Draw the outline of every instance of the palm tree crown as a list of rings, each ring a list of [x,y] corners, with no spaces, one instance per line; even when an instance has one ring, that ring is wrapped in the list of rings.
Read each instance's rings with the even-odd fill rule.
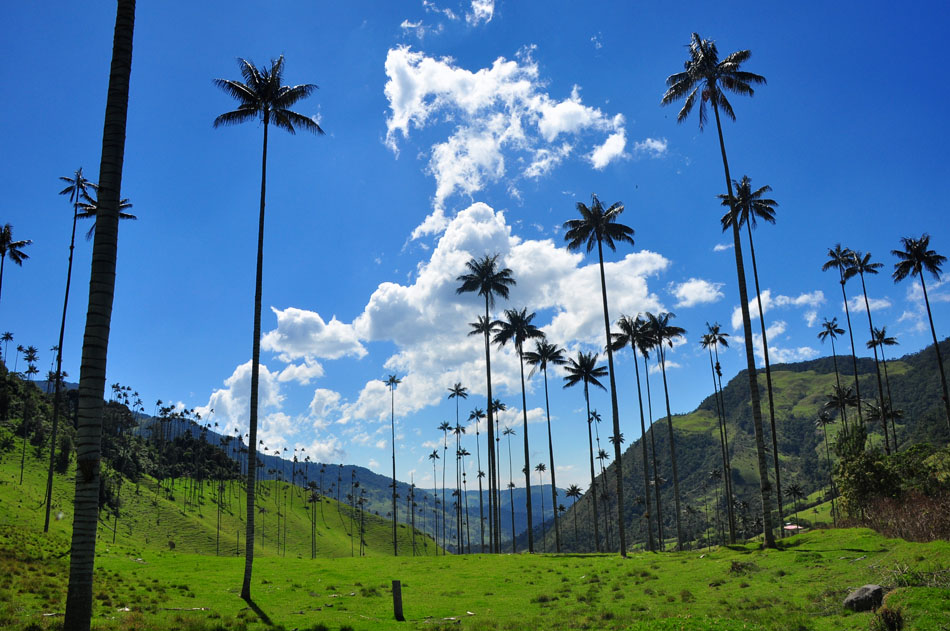
[[[730,227],[736,216],[738,216],[739,226],[749,224],[753,229],[756,225],[756,220],[761,219],[769,223],[775,224],[775,209],[779,204],[774,200],[762,196],[773,189],[766,184],[753,192],[749,176],[744,176],[740,182],[733,180],[735,192],[731,199],[728,195],[719,195],[723,205],[731,209],[720,219],[724,231]]]
[[[535,313],[527,314],[527,308],[521,310],[513,309],[505,310],[505,320],[495,321],[496,330],[492,341],[503,346],[509,341],[513,341],[518,354],[522,354],[524,342],[529,339],[544,338],[544,333],[530,322],[536,317]]]
[[[703,39],[698,33],[693,33],[689,46],[690,57],[684,64],[684,71],[669,76],[666,81],[668,89],[661,99],[661,105],[668,105],[684,97],[685,101],[677,117],[677,122],[682,122],[690,113],[695,105],[698,92],[700,96],[699,119],[700,130],[704,128],[707,118],[706,101],[725,112],[733,121],[736,117],[732,108],[722,89],[738,94],[751,96],[755,93],[752,84],[766,84],[766,79],[760,75],[740,70],[740,65],[751,57],[751,51],[743,50],[730,54],[720,62],[715,41]]]
[[[499,254],[486,255],[479,259],[473,258],[466,263],[466,267],[470,272],[458,276],[456,280],[463,284],[456,289],[456,294],[474,292],[481,296],[484,296],[490,308],[494,306],[494,296],[497,295],[505,299],[509,297],[509,288],[516,283],[509,268],[498,269],[498,262]]]
[[[929,234],[924,234],[918,239],[904,237],[900,239],[904,250],[894,250],[890,252],[900,260],[895,265],[893,276],[896,283],[910,276],[921,276],[923,269],[930,273],[938,281],[940,277],[941,266],[946,262],[947,258],[933,250],[928,249],[930,238]]]
[[[22,240],[14,241],[12,234],[12,225],[7,222],[0,231],[0,256],[9,258],[18,265],[22,265],[23,261],[29,258],[29,255],[22,251],[23,248],[32,244],[32,240]]]
[[[592,385],[600,388],[606,390],[605,386],[598,380],[607,375],[607,368],[604,366],[597,366],[598,355],[594,353],[588,353],[578,352],[577,359],[569,358],[568,362],[565,369],[566,372],[564,388],[573,386],[582,383],[587,387]]]
[[[633,229],[625,225],[617,223],[617,219],[624,209],[622,202],[616,202],[605,210],[601,202],[596,195],[592,195],[592,203],[588,206],[581,202],[577,202],[577,210],[581,215],[581,219],[573,219],[563,223],[566,230],[565,239],[568,243],[568,250],[578,250],[586,244],[586,251],[591,252],[596,245],[601,242],[606,243],[612,250],[616,249],[616,242],[626,242],[633,245]]]

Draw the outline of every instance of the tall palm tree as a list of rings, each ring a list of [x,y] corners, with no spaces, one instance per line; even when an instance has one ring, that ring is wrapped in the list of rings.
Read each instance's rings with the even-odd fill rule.
[[[661,370],[663,380],[668,424],[671,461],[673,477],[675,513],[677,530],[677,550],[682,550],[684,541],[681,520],[681,513],[678,471],[675,449],[675,444],[665,367],[665,346],[672,348],[674,339],[685,335],[685,329],[672,325],[670,321],[675,315],[671,313],[661,313],[657,315],[647,312],[646,316],[650,329],[656,340],[657,362]]]
[[[89,631],[92,613],[94,560],[99,508],[102,415],[112,303],[114,298],[119,198],[123,166],[134,26],[135,0],[118,0],[100,166],[100,210],[97,219],[99,226],[94,242],[90,278],[90,292],[80,365],[79,406],[76,440],[77,469],[74,502],[73,531],[71,540],[69,579],[63,627],[65,631]]]
[[[832,514],[834,525],[837,526],[837,515],[835,503],[836,492],[834,486],[834,479],[832,473],[832,465],[830,455],[830,450],[827,433],[827,426],[834,423],[835,419],[827,410],[820,410],[814,425],[822,430],[826,451],[826,457],[829,470],[829,486],[831,494],[831,500]]]
[[[564,351],[555,344],[540,340],[535,343],[535,351],[524,352],[524,357],[528,364],[533,366],[532,373],[537,368],[541,368],[544,378],[546,411],[552,498],[552,506],[557,506],[557,495],[554,456],[549,405],[547,371],[548,365],[563,365],[568,361],[564,356]],[[560,522],[558,513],[555,509],[554,514],[556,552],[561,553],[561,543]]]
[[[843,248],[840,243],[828,250],[829,259],[822,265],[822,272],[836,268],[839,272],[839,276],[850,342],[853,368],[854,388],[858,401],[857,411],[858,415],[858,422],[863,425],[863,416],[861,408],[861,400],[856,357],[856,347],[854,342],[853,329],[850,318],[850,312],[845,287],[848,278],[845,273],[851,265],[853,254],[849,248]]]
[[[462,449],[461,444],[461,437],[466,431],[464,426],[457,424],[453,429],[456,439],[456,486],[455,493],[459,499],[456,503],[456,530],[457,540],[464,551],[462,535],[462,506],[461,502],[462,496],[462,475],[460,453]]]
[[[384,382],[391,392],[391,424],[392,458],[392,498],[393,512],[392,529],[394,556],[398,556],[397,539],[397,505],[396,507],[397,497],[396,464],[395,451],[394,412],[394,391],[397,385],[401,384],[401,379],[394,374],[390,374]]]
[[[658,548],[665,549],[665,541],[663,531],[662,504],[660,495],[661,481],[656,453],[655,434],[653,430],[652,399],[649,377],[649,367],[648,363],[650,350],[657,345],[648,321],[644,321],[644,325],[639,328],[639,335],[636,344],[643,358],[645,390],[647,395],[647,417],[649,421],[647,432],[650,437],[650,452],[653,469],[653,480],[654,496],[656,504],[656,515]]]
[[[90,182],[87,185],[90,191],[83,196],[83,200],[79,205],[80,211],[77,216],[80,219],[86,219],[90,218],[95,219],[99,207],[99,203],[95,191],[99,190],[97,184]],[[136,220],[137,216],[126,211],[134,206],[127,198],[121,198],[119,204],[119,220]],[[90,240],[93,236],[95,232],[95,220],[86,234],[86,240]]]
[[[846,279],[858,275],[861,280],[864,301],[869,323],[869,333],[873,339],[874,331],[865,280],[865,274],[876,275],[883,264],[871,261],[871,254],[852,251],[851,263],[844,272]],[[885,410],[884,397],[884,392],[876,346],[873,350],[875,362],[880,409]],[[889,454],[890,450],[886,418],[882,416],[882,423],[885,441],[885,452]]]
[[[533,469],[539,474],[539,489],[542,491],[539,493],[541,504],[540,519],[542,528],[541,551],[544,552],[544,542],[546,535],[544,521],[545,521],[544,514],[543,479],[543,474],[546,470],[546,466],[543,462],[539,462]]]
[[[651,514],[651,504],[649,488],[649,469],[644,412],[638,365],[638,342],[643,335],[643,329],[645,323],[639,316],[633,319],[623,314],[617,322],[617,327],[621,332],[612,334],[613,351],[618,351],[630,344],[633,354],[637,386],[639,413],[640,411],[641,438],[640,442],[642,450],[644,482],[644,498],[645,514],[648,530],[648,551],[656,552]]]
[[[476,407],[470,414],[468,418],[470,422],[474,421],[476,433],[477,474],[479,487],[479,511],[480,519],[479,523],[480,543],[480,549],[483,554],[485,552],[484,525],[483,487],[482,482],[483,474],[480,461],[480,438],[479,423],[481,419],[486,418],[485,412],[480,408]]]
[[[447,434],[453,427],[447,422],[443,421],[443,423],[439,425],[438,429],[443,432],[443,451],[442,490],[442,542],[443,556],[447,554],[446,547],[446,524],[445,513],[446,509],[445,498],[445,469],[447,458]],[[462,384],[456,384],[460,386]]]
[[[893,401],[890,390],[886,359],[884,352],[884,347],[898,345],[896,337],[888,336],[886,330],[886,326],[879,329],[875,328],[873,332],[873,338],[867,342],[868,349],[876,347],[881,349],[881,358],[884,371],[885,387],[887,394],[887,411],[893,410]],[[898,448],[894,419],[890,416],[892,439],[895,453]]]
[[[515,522],[513,498],[513,490],[516,486],[513,482],[512,456],[511,451],[511,436],[516,435],[516,430],[506,426],[502,433],[507,437],[509,460],[509,482],[507,486],[509,493],[509,503],[511,511],[511,530],[512,552],[516,553],[516,541]]]
[[[500,427],[500,423],[501,413],[507,411],[507,405],[496,397],[492,399],[491,409],[494,425],[493,429],[495,440],[494,452],[492,456],[496,465],[496,478],[497,476],[496,486],[497,502],[495,507],[498,512],[500,518],[501,485],[500,478],[501,474],[500,471],[501,447],[500,443],[502,434]],[[500,544],[501,530],[499,521],[498,535],[499,541],[498,553],[500,551]]]
[[[263,121],[262,173],[259,217],[252,344],[252,368],[249,401],[249,438],[245,569],[241,597],[249,601],[253,561],[254,535],[254,518],[258,407],[264,231],[268,134],[270,123],[295,135],[297,128],[319,134],[324,133],[321,127],[311,118],[288,109],[317,89],[315,84],[281,85],[285,59],[281,56],[272,62],[270,68],[258,68],[246,59],[239,59],[239,66],[244,82],[216,78],[213,83],[239,102],[238,108],[220,115],[213,121],[214,128],[258,120]]]
[[[23,483],[25,460],[27,437],[32,414],[27,413],[30,407],[31,395],[28,394],[25,400],[23,417],[21,420],[22,442],[22,451],[20,469],[19,486]],[[38,358],[38,349],[31,345],[24,350],[24,359],[27,364],[27,368],[25,372],[28,383],[32,383],[33,378],[38,372],[36,365]],[[32,391],[31,387],[28,392]]]
[[[570,358],[566,367],[566,372],[564,388],[571,387],[583,382],[586,410],[589,442],[591,483],[590,494],[592,501],[594,533],[594,547],[597,552],[601,552],[598,521],[596,476],[594,465],[594,451],[591,425],[592,421],[589,398],[589,387],[592,385],[607,390],[599,380],[608,374],[605,366],[597,366],[598,354],[585,353],[578,351],[577,359]]]
[[[470,515],[467,502],[468,498],[467,485],[467,469],[464,458],[471,455],[469,451],[463,447],[457,453],[462,473],[462,501],[460,503],[460,512],[462,509],[462,502],[464,503],[464,511],[465,539],[467,543],[468,553],[471,554],[471,540],[469,522],[470,524]]]
[[[473,292],[485,298],[484,318],[486,325],[483,331],[486,361],[486,373],[488,441],[489,445],[494,444],[494,416],[491,406],[492,398],[490,356],[490,310],[493,306],[496,295],[507,300],[510,288],[516,284],[510,268],[499,268],[499,254],[489,255],[485,254],[482,258],[469,260],[466,264],[468,272],[457,277],[457,281],[463,283],[455,290],[458,295]],[[490,450],[489,455],[489,506],[490,520],[489,533],[493,543],[492,547],[494,552],[500,552],[500,512],[498,506],[499,492],[498,479],[498,469],[495,457],[495,450]]]
[[[621,202],[615,202],[606,210],[596,195],[592,195],[592,201],[590,207],[578,201],[576,207],[582,218],[570,220],[564,223],[565,235],[569,250],[578,250],[584,245],[589,254],[596,245],[599,263],[605,333],[605,341],[608,364],[612,414],[613,436],[621,436],[616,388],[607,295],[603,257],[603,244],[615,251],[617,243],[627,243],[634,246],[633,229],[616,221],[625,208]],[[626,543],[623,501],[623,484],[622,467],[616,466],[617,476],[616,480],[618,527],[620,543],[620,555],[626,558]],[[619,441],[615,446],[615,459],[619,464],[621,457]]]
[[[776,484],[776,498],[778,510],[778,523],[784,523],[783,515],[782,494],[774,400],[767,334],[755,253],[752,229],[756,227],[757,219],[773,224],[775,223],[775,210],[778,204],[775,200],[764,197],[765,193],[772,191],[771,187],[767,185],[753,191],[750,178],[745,174],[739,182],[733,181],[735,195],[731,197],[720,195],[723,205],[730,209],[721,219],[724,232],[737,220],[740,227],[744,224],[747,229],[762,339],[763,357],[765,366],[767,394],[768,399],[773,461]],[[780,533],[784,536],[784,529],[780,529]]]
[[[525,307],[521,310],[513,309],[505,310],[505,319],[497,322],[497,330],[492,341],[503,347],[507,342],[512,341],[519,358],[522,398],[524,455],[525,459],[526,499],[526,509],[529,526],[528,531],[528,549],[530,553],[534,551],[530,474],[530,462],[524,370],[524,343],[530,339],[544,339],[544,333],[531,323],[536,314],[532,312],[529,315]]]
[[[798,523],[798,501],[805,498],[807,496],[801,486],[797,483],[792,483],[788,488],[786,493],[790,499],[792,499],[795,505],[795,518],[796,526]]]
[[[830,339],[832,348],[833,358],[833,364],[835,371],[836,385],[840,390],[841,386],[838,368],[836,352],[834,343],[837,336],[844,334],[844,330],[838,326],[836,317],[829,321],[826,317],[821,325],[821,330],[818,334],[818,338],[823,342],[827,339]],[[841,410],[843,425],[847,426],[847,419],[844,410]]]
[[[723,90],[751,97],[754,93],[753,85],[767,83],[763,76],[740,70],[740,66],[751,57],[750,50],[743,50],[730,54],[720,62],[715,41],[702,39],[699,34],[693,32],[689,46],[690,58],[685,62],[683,71],[669,76],[666,81],[668,88],[661,100],[662,106],[686,98],[677,118],[678,122],[683,122],[693,109],[699,95],[699,126],[703,129],[707,119],[707,101],[712,105],[716,122],[728,196],[733,197],[732,182],[721,128],[720,109],[734,121],[736,116]],[[738,223],[733,223],[732,227],[741,313],[755,435],[763,514],[764,545],[768,548],[775,548],[770,507],[772,503],[766,458],[757,377],[755,366],[751,322]]]
[[[943,395],[943,400],[948,426],[950,428],[950,396],[942,358],[936,334],[924,278],[924,271],[928,272],[939,282],[941,267],[946,261],[946,257],[929,248],[930,235],[924,234],[918,239],[903,237],[901,241],[904,250],[892,250],[892,254],[898,258],[893,274],[894,281],[898,282],[910,276],[919,276],[923,293],[934,344]]]
[[[32,243],[32,240],[22,240],[14,241],[12,233],[12,224],[6,223],[0,231],[0,291],[2,291],[2,283],[4,263],[7,256],[17,265],[22,266],[23,261],[30,257],[21,250]]]
[[[577,502],[582,494],[582,489],[574,483],[568,487],[565,493],[567,497],[571,498],[575,501],[572,504],[572,512],[574,516],[574,546],[575,550],[578,549],[577,505]]]

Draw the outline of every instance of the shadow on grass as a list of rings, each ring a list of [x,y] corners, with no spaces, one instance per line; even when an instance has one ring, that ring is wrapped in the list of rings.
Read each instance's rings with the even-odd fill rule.
[[[244,600],[248,605],[251,610],[255,613],[264,624],[268,626],[274,626],[273,622],[267,614],[252,600],[252,599],[248,598]]]

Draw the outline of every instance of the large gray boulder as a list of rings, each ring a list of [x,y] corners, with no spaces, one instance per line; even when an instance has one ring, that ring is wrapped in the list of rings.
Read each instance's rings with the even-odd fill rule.
[[[844,601],[844,606],[851,610],[859,612],[867,611],[876,609],[881,605],[884,594],[884,589],[881,585],[868,584],[850,593]]]

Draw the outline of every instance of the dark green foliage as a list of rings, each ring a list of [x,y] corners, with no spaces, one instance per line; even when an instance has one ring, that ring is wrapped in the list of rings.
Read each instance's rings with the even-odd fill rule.
[[[61,434],[59,440],[59,448],[56,455],[56,459],[54,465],[54,469],[56,473],[63,474],[67,472],[72,454],[73,446],[73,442],[69,435],[65,434]]]

